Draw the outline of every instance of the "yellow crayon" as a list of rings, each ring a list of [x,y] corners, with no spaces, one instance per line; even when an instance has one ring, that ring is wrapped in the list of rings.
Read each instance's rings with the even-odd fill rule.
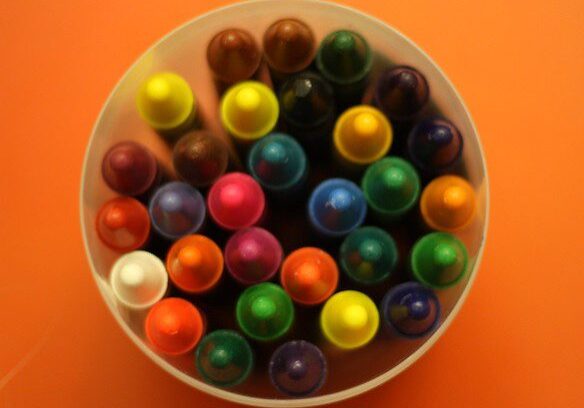
[[[476,198],[475,193],[471,185],[464,179],[458,176],[446,175],[437,178],[430,182],[423,191],[420,200],[420,210],[424,221],[430,228],[441,231],[448,232],[452,232],[460,230],[470,224],[476,212]]]
[[[320,326],[325,338],[339,348],[348,349],[353,349],[363,346],[372,340],[377,332],[379,325],[379,313],[374,303],[369,297],[362,293],[356,291],[349,290],[336,293],[330,297],[323,307],[320,318]]]
[[[254,81],[245,81],[237,84],[228,89],[224,95],[221,102],[221,120],[224,127],[238,142],[245,144],[251,143],[270,133],[277,123],[279,112],[279,105],[273,91],[267,86],[260,82]]]
[[[336,152],[342,159],[350,164],[357,165],[366,165],[374,162],[386,155],[390,148],[393,140],[393,133],[391,125],[389,121],[382,112],[372,106],[360,105],[349,109],[342,114],[338,119],[334,128],[333,137],[334,148]]]
[[[167,133],[171,133],[180,129],[185,129],[192,125],[196,116],[197,103],[194,95],[188,83],[180,76],[171,72],[161,72],[152,75],[145,80],[139,89],[136,99],[137,108],[141,116],[151,127],[160,132]]]

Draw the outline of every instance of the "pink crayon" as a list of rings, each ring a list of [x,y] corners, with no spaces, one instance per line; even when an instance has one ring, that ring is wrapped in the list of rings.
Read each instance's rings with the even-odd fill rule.
[[[265,196],[259,184],[250,176],[246,174],[234,172],[226,174],[217,180],[209,191],[207,199],[208,209],[209,214],[215,223],[222,228],[229,230],[236,230],[254,225],[260,220],[264,212],[265,206]]]
[[[247,285],[255,284],[269,280],[275,275],[279,268],[282,260],[283,253],[281,245],[275,237],[265,229],[256,227],[252,227],[240,230],[233,235],[228,241],[225,248],[225,260],[226,266],[232,277],[242,284]]]

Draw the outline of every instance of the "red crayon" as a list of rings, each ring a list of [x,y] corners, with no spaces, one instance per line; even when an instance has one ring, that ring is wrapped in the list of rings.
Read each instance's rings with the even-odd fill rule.
[[[257,223],[261,218],[264,212],[265,206],[265,196],[259,184],[250,176],[244,173],[234,172],[225,175],[218,179],[209,191],[207,200],[208,210],[209,214],[216,224],[225,229],[230,230],[235,230],[251,226]]]
[[[158,180],[159,170],[158,163],[154,155],[145,147],[133,141],[125,141],[115,145],[108,150],[104,156],[102,164],[102,176],[107,185],[113,190],[123,195],[138,196],[145,193],[153,187]]]
[[[135,199],[128,197],[117,197],[105,203],[98,212],[96,219],[96,231],[101,241],[110,248],[118,252],[127,252],[135,250],[144,246],[149,237],[151,225],[149,215],[145,206]]]

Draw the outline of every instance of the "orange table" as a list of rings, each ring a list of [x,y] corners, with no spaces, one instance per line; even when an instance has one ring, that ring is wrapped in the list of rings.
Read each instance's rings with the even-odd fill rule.
[[[482,136],[491,181],[492,213],[487,247],[479,276],[461,313],[433,349],[404,374],[380,388],[335,407],[471,407],[580,407],[584,398],[583,296],[584,276],[582,157],[584,150],[584,32],[582,28],[584,5],[581,0],[478,1],[410,0],[401,2],[345,0],[345,4],[355,6],[392,24],[424,48],[448,74],[466,100]],[[134,60],[157,39],[186,20],[230,1],[208,0],[90,1],[86,0],[34,1],[3,1],[0,5],[0,167],[2,186],[0,201],[0,323],[0,406],[13,407],[225,407],[232,406],[185,386],[157,368],[126,338],[105,307],[92,280],[82,246],[78,212],[78,196],[82,158],[94,120],[111,89]]]

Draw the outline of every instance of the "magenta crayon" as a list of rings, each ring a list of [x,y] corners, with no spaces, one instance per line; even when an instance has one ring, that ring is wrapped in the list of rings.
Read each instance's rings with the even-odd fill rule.
[[[242,284],[247,285],[251,285],[269,280],[275,275],[279,268],[282,260],[283,252],[281,245],[275,237],[268,231],[262,228],[256,227],[241,229],[231,236],[226,245],[224,254],[226,266],[232,277]]]
[[[150,190],[156,185],[159,180],[160,171],[158,163],[155,157],[147,148],[140,144],[132,141],[125,141],[117,144],[110,148],[104,156],[102,164],[102,176],[107,185],[114,191],[123,195],[136,196],[142,195]]]
[[[222,228],[228,230],[235,230],[252,226],[259,222],[264,212],[265,206],[265,196],[259,184],[250,176],[247,174],[236,172],[226,174],[217,180],[210,189],[207,198],[207,203],[209,214],[215,223]]]

